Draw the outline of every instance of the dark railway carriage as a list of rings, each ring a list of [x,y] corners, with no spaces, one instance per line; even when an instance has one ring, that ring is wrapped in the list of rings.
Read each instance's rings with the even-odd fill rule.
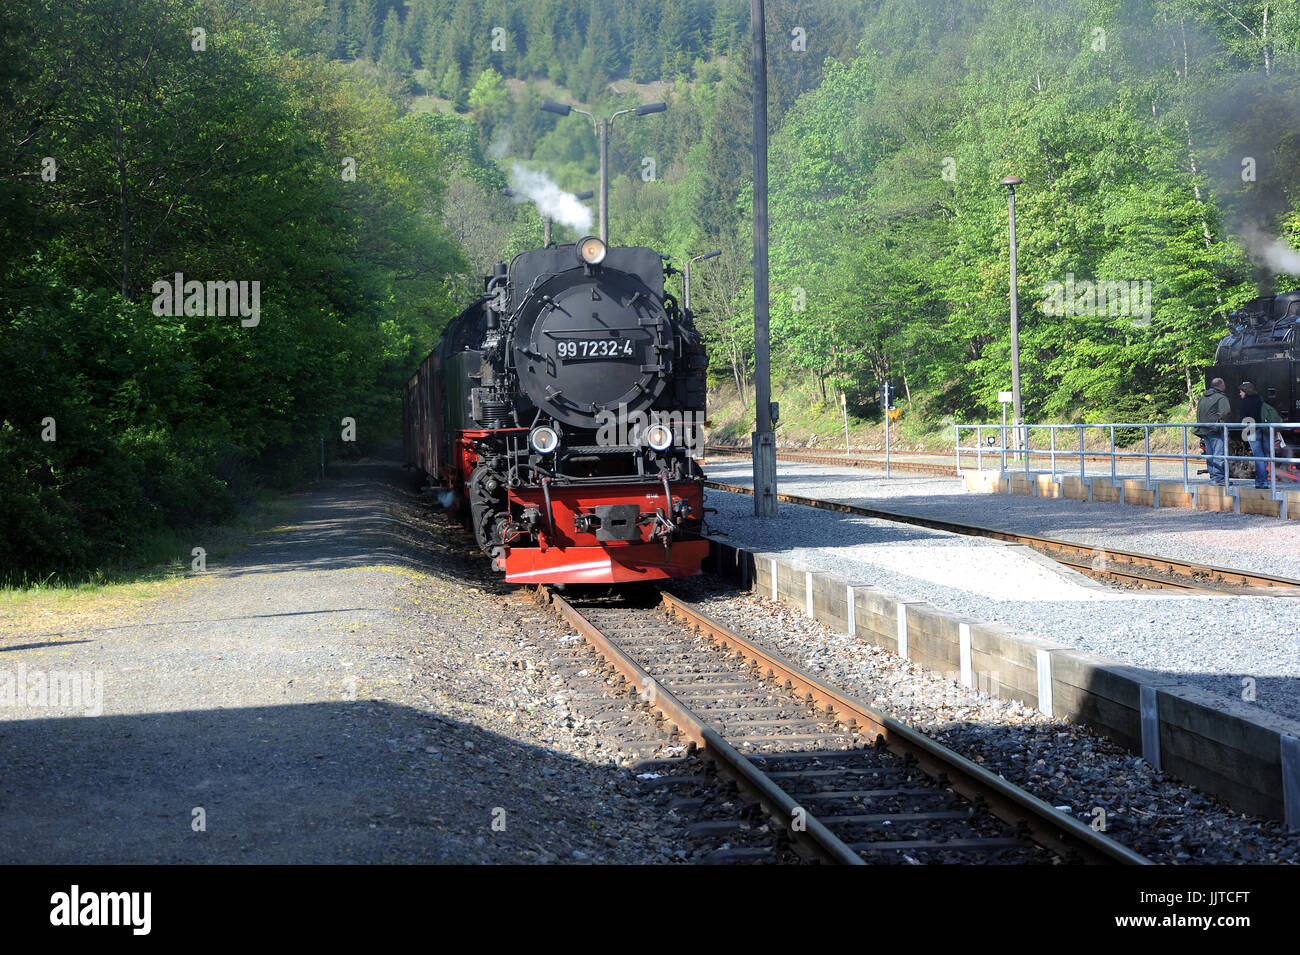
[[[485,281],[485,295],[449,324],[434,352],[423,361],[404,394],[405,461],[426,477],[428,491],[468,528],[508,581],[520,583],[623,583],[697,574],[709,545],[700,535],[703,518],[703,477],[691,451],[702,446],[707,355],[691,322],[664,289],[665,266],[660,255],[645,247],[608,248],[597,238],[522,253]]]

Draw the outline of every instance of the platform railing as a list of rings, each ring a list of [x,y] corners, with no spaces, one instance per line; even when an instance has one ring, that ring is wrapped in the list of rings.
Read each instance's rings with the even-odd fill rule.
[[[1052,477],[1077,475],[1081,480],[1088,478],[1088,460],[1109,462],[1111,480],[1144,476],[1148,487],[1152,481],[1152,462],[1181,462],[1183,488],[1188,491],[1201,463],[1208,465],[1210,458],[1223,464],[1223,487],[1231,487],[1231,462],[1241,461],[1267,464],[1269,489],[1274,499],[1279,495],[1279,469],[1287,468],[1282,490],[1300,489],[1300,476],[1293,471],[1300,459],[1290,456],[1298,448],[1279,439],[1281,432],[1295,432],[1295,423],[1223,423],[1208,425],[1189,423],[1023,424],[956,424],[957,475],[961,474],[964,454],[968,465],[972,455],[978,468],[983,471],[986,459],[997,461],[1002,475],[1023,469],[1024,474],[1050,473]],[[1264,438],[1267,454],[1229,455],[1229,435],[1243,433],[1249,446],[1251,436]],[[1180,431],[1181,452],[1151,451],[1152,435],[1171,430]],[[1209,457],[1201,450],[1199,436],[1188,431],[1213,428],[1222,440],[1222,452]],[[1117,443],[1117,432],[1126,444],[1136,443],[1126,439],[1140,429],[1142,450],[1122,450]],[[1108,448],[1087,447],[1089,431],[1106,434]],[[1124,472],[1119,464],[1130,461],[1142,461],[1142,474]],[[974,439],[974,444],[963,446],[963,434]]]

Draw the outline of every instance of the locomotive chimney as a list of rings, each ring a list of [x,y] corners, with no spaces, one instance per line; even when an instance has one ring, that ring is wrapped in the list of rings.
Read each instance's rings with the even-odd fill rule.
[[[1257,271],[1256,281],[1258,297],[1263,298],[1270,297],[1275,295],[1275,283],[1274,276],[1269,272],[1263,269]]]

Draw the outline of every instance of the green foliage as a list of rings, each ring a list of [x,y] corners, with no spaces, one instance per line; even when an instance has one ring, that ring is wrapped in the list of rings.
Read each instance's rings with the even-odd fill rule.
[[[10,580],[100,569],[128,562],[157,535],[223,519],[261,483],[298,483],[317,466],[323,436],[332,456],[373,450],[396,434],[401,385],[469,289],[457,281],[469,268],[443,223],[444,194],[453,175],[501,181],[478,152],[473,127],[441,115],[402,115],[400,94],[369,70],[280,52],[273,25],[244,18],[241,4],[95,0],[73,8],[39,1],[4,12],[4,44],[27,51],[22,65],[0,68],[7,112],[0,172],[0,229],[8,240],[0,280],[0,490],[0,575]],[[240,316],[165,312],[154,284],[168,285],[179,271],[186,280],[259,283],[260,311],[256,325],[243,325]],[[206,50],[191,47],[193,23],[209,23]],[[345,417],[356,420],[356,443],[339,441]],[[58,161],[53,179],[39,175],[46,156]],[[377,7],[373,2],[352,8],[363,23]]]
[[[1152,418],[1184,404],[1195,391],[1230,308],[1255,294],[1255,274],[1236,233],[1248,221],[1275,235],[1300,205],[1295,176],[1300,146],[1292,133],[1300,95],[1293,37],[1271,20],[1268,52],[1259,41],[1264,4],[1250,4],[1233,19],[1212,3],[1177,9],[1076,0],[1049,3],[888,0],[868,28],[857,59],[848,67],[829,66],[820,87],[800,100],[774,141],[772,165],[773,352],[778,372],[813,372],[866,396],[883,380],[943,394],[932,413],[985,418],[1010,382],[1007,193],[998,180],[1014,172],[1026,181],[1017,190],[1020,356],[1027,416],[1078,419]],[[1049,289],[1068,280],[1150,283],[1150,314],[1053,314]],[[1270,168],[1260,183],[1242,186],[1241,159],[1254,153]],[[807,311],[792,311],[789,302],[800,288],[807,294]]]

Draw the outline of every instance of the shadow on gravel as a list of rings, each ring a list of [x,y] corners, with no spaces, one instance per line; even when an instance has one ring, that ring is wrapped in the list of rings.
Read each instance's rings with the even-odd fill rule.
[[[576,847],[594,858],[621,853],[607,849],[609,801],[635,797],[635,783],[623,769],[588,763],[412,708],[370,701],[342,702],[117,716],[0,721],[0,861],[7,863],[383,863],[536,861],[548,851],[567,861]],[[504,821],[505,831],[493,831],[493,819]],[[196,831],[201,808],[206,831]]]
[[[423,570],[436,569],[437,575],[481,588],[501,583],[490,575],[488,561],[465,529],[452,521],[420,493],[416,474],[392,461],[337,465],[330,479],[318,488],[312,500],[302,506],[282,529],[272,529],[241,540],[240,549],[219,563],[209,562],[208,570],[215,575],[235,577],[249,574],[336,570],[380,565],[401,566]],[[379,519],[373,515],[376,506],[386,512]]]

